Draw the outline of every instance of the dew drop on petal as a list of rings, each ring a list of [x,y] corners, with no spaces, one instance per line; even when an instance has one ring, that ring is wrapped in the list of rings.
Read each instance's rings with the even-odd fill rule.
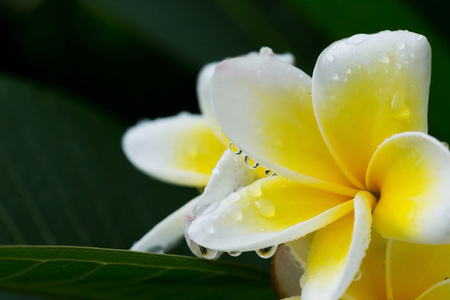
[[[204,258],[210,259],[214,259],[220,255],[219,251],[210,249],[207,248],[199,245],[199,247],[200,251]]]
[[[259,183],[260,182],[256,182],[248,186],[248,192],[251,196],[256,197],[258,197],[262,195],[261,187]]]
[[[384,51],[383,51],[378,54],[378,60],[382,63],[386,64],[390,62],[390,60],[386,52]]]
[[[277,174],[273,171],[269,169],[266,169],[265,172],[266,176],[270,177],[273,176],[277,176]]]
[[[326,59],[330,62],[334,61],[335,60],[335,56],[333,54],[329,53],[326,54]]]
[[[409,109],[406,104],[405,98],[403,97],[399,97],[395,94],[394,93],[390,106],[390,110],[392,117],[397,119],[400,118],[404,118],[410,115],[410,113]]]
[[[227,213],[232,219],[236,221],[240,221],[241,220],[243,215],[242,211],[240,207],[236,205],[233,205],[227,209]]]
[[[306,282],[306,276],[304,275],[302,275],[300,279],[300,287],[303,288]]]
[[[441,142],[444,147],[448,149],[450,148],[448,143],[445,141],[443,141]]]
[[[248,156],[246,154],[245,159],[245,164],[246,164],[248,168],[252,169],[256,169],[259,165],[259,163],[258,163]]]
[[[266,199],[261,199],[257,201],[255,201],[255,204],[259,213],[260,214],[265,217],[273,217],[275,214],[275,207],[271,201]]]
[[[204,221],[203,220],[202,226],[203,230],[207,233],[209,234],[213,234],[215,231],[215,230],[214,226],[212,222],[208,220]]]
[[[359,281],[362,277],[362,273],[360,269],[359,269],[355,275],[354,279],[352,280],[355,281]]]
[[[227,197],[227,201],[231,203],[238,202],[236,201],[240,200],[241,196],[239,193],[234,192],[232,193]]]
[[[401,50],[405,49],[405,42],[403,41],[397,41],[396,45],[399,50]]]
[[[329,72],[330,78],[335,81],[338,80],[340,79],[338,78],[340,78],[338,73],[335,71],[333,70]]]
[[[366,34],[357,34],[347,39],[347,44],[354,45],[360,44],[365,41],[368,37],[368,35]]]
[[[401,63],[397,62],[395,62],[395,66],[397,69],[401,69],[402,67]]]
[[[227,253],[229,254],[229,255],[233,257],[236,257],[241,255],[243,253],[239,251],[231,251]]]
[[[233,154],[237,156],[241,154],[242,154],[242,150],[235,145],[234,143],[230,143],[230,150]]]
[[[277,249],[277,244],[276,246],[272,246],[264,248],[259,249],[255,251],[259,257],[264,258],[268,258],[272,257],[275,253]]]

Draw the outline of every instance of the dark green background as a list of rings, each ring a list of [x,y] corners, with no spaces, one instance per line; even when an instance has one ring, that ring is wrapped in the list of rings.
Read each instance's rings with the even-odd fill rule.
[[[433,53],[432,79],[429,114],[430,133],[440,139],[450,141],[448,71],[450,67],[449,50],[450,30],[447,13],[438,1],[345,0],[341,1],[308,0],[258,1],[116,0],[14,1],[0,0],[0,244],[76,245],[126,249],[158,221],[198,193],[193,189],[164,184],[140,174],[127,161],[121,151],[120,140],[125,129],[141,119],[174,115],[180,111],[198,112],[195,87],[196,77],[201,66],[209,62],[258,50],[263,46],[270,46],[276,53],[291,52],[296,56],[296,65],[311,75],[317,55],[333,41],[358,33],[372,33],[387,29],[406,29],[423,34],[429,39]],[[252,253],[244,255],[238,261],[269,267],[267,262],[259,259]],[[172,252],[179,254],[189,254],[186,246],[182,245]]]

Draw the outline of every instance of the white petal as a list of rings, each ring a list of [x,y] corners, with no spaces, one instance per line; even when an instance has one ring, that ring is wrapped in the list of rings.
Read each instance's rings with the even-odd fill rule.
[[[182,239],[184,235],[184,228],[185,218],[188,213],[196,203],[199,197],[198,196],[177,210],[160,222],[131,247],[130,250],[144,252],[166,253],[178,244]]]
[[[348,178],[357,186],[364,190],[364,178],[367,166],[378,145],[393,134],[409,131],[427,131],[427,108],[431,69],[431,47],[424,36],[404,31],[385,31],[371,35],[357,35],[334,43],[324,50],[319,57],[313,73],[312,88],[314,111],[322,134],[334,158]]]
[[[220,140],[225,144],[230,143],[228,139],[224,134],[220,126],[217,121],[212,105],[210,97],[210,79],[218,62],[213,62],[206,65],[201,69],[197,78],[197,95],[201,112],[202,112],[211,128],[218,138]],[[286,62],[290,64],[294,64],[295,58],[291,53],[279,54],[273,54],[272,50],[266,47],[265,47],[260,50],[272,54],[270,55],[275,55],[276,58]],[[257,56],[260,54],[257,52],[251,52],[244,56]]]
[[[265,168],[273,170],[278,174],[291,179],[299,181],[310,186],[315,186],[353,197],[356,193],[333,159],[326,146],[321,135],[314,116],[311,97],[309,93],[311,88],[310,77],[295,67],[277,59],[268,53],[257,56],[232,59],[222,62],[217,66],[211,79],[211,97],[216,115],[225,133],[233,143],[242,149],[244,153],[259,163]]]
[[[172,183],[193,186],[205,186],[210,177],[212,170],[226,147],[216,137],[212,132],[204,117],[199,115],[192,115],[185,112],[176,116],[150,121],[143,121],[128,129],[123,137],[122,146],[127,158],[140,170],[156,178]]]
[[[274,176],[261,179],[242,189],[228,195],[228,197],[214,199],[214,203],[197,215],[188,229],[189,236],[197,243],[207,248],[223,251],[248,251],[266,248],[297,239],[326,225],[335,221],[353,209],[353,204],[348,197],[309,187],[293,181],[287,180],[280,176]]]
[[[200,108],[200,110],[205,117],[207,121],[214,133],[222,143],[226,144],[230,143],[228,139],[224,134],[217,121],[212,105],[210,97],[210,79],[216,65],[217,65],[217,61],[204,66],[200,71],[197,80],[197,96]]]

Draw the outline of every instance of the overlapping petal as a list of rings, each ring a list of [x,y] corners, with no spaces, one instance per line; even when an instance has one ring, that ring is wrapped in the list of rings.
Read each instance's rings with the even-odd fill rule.
[[[122,143],[123,149],[128,159],[139,169],[147,174],[167,182],[192,186],[205,186],[210,178],[212,170],[222,154],[225,148],[212,131],[203,116],[183,113],[176,116],[150,121],[142,121],[135,126],[128,129],[123,138]]]
[[[450,280],[446,280],[438,283],[434,285],[427,290],[418,297],[417,296],[417,300],[427,300],[446,299],[450,299]]]
[[[383,140],[396,133],[407,131],[427,131],[427,108],[431,66],[431,50],[426,38],[421,35],[404,31],[381,33],[370,35],[361,34],[333,43],[320,55],[313,73],[312,86],[314,109],[320,129],[331,152],[343,171],[354,184],[360,188],[364,188],[365,171],[372,155]]]
[[[371,207],[375,205],[375,200],[371,194],[367,192],[359,192],[355,197],[353,201],[354,205],[354,214],[350,213],[324,228],[317,231],[314,237],[311,247],[305,272],[301,280],[302,290],[302,299],[315,299],[319,300],[334,299],[341,297],[354,278],[358,271],[362,260],[369,245],[371,225]]]
[[[370,245],[362,262],[359,271],[341,299],[346,300],[358,300],[356,299],[372,300],[387,299],[386,282],[386,253],[387,239],[381,237],[379,233],[372,229],[371,234]]]
[[[379,191],[381,196],[373,214],[375,228],[385,237],[418,243],[435,244],[450,243],[450,185],[448,184],[450,176],[450,152],[442,143],[426,134],[418,132],[410,132],[396,135],[388,139],[379,147],[370,163],[367,175],[367,185],[370,190]]]
[[[274,176],[261,179],[236,192],[232,193],[227,197],[217,202],[215,208],[203,213],[196,218],[188,228],[188,235],[197,243],[208,248],[224,251],[247,251],[260,249],[294,240],[329,224],[338,219],[353,209],[353,204],[349,197],[309,187],[294,181],[290,181],[280,176]]]
[[[351,184],[345,178],[331,156],[320,134],[315,118],[310,95],[311,87],[311,81],[310,77],[295,67],[276,58],[271,53],[259,56],[226,60],[218,65],[211,79],[211,93],[214,109],[220,125],[227,136],[248,155],[266,168],[274,170],[279,174],[305,183],[309,185],[316,185],[321,181],[327,181],[335,188],[323,187],[345,194],[353,196],[356,192],[348,188]]]
[[[450,276],[450,245],[427,245],[415,244],[393,240],[388,243],[387,254],[387,259],[388,295],[391,299],[414,299],[423,293],[434,285],[447,280]],[[438,293],[441,292],[445,293],[445,286],[441,289],[434,292]],[[445,298],[424,298],[425,299],[447,299]]]

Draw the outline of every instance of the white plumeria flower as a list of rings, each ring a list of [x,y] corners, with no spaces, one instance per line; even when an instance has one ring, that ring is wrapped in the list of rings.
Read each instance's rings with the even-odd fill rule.
[[[277,245],[298,239],[315,231],[302,283],[302,299],[339,299],[357,274],[374,230],[386,238],[424,244],[450,244],[450,153],[443,144],[427,134],[427,109],[431,67],[431,50],[427,39],[421,35],[404,31],[384,31],[374,35],[359,34],[332,44],[319,56],[312,78],[293,66],[273,58],[270,54],[255,57],[230,59],[218,64],[211,78],[211,98],[218,122],[229,139],[247,155],[266,169],[279,175],[261,179],[224,197],[210,193],[201,197],[193,211],[188,224],[187,237],[206,250],[237,252],[255,250],[262,256],[271,256]],[[217,185],[223,178],[219,164],[217,170],[218,176],[212,178],[208,185]]]
[[[223,133],[215,117],[209,95],[209,81],[217,62],[205,65],[201,70],[197,79],[197,93],[201,114],[192,114],[183,112],[175,116],[153,120],[145,120],[128,129],[123,138],[122,143],[123,151],[136,168],[153,177],[169,183],[195,187],[204,187],[210,178],[214,167],[224,152],[229,146],[229,140]],[[169,250],[181,240],[184,234],[184,222],[186,214],[191,210],[196,201],[196,197],[158,224],[140,240],[134,244],[131,250],[139,251],[164,252]],[[290,53],[275,56],[291,65],[295,59]],[[246,56],[253,57],[259,54],[253,51]],[[264,51],[270,51],[267,47]]]

